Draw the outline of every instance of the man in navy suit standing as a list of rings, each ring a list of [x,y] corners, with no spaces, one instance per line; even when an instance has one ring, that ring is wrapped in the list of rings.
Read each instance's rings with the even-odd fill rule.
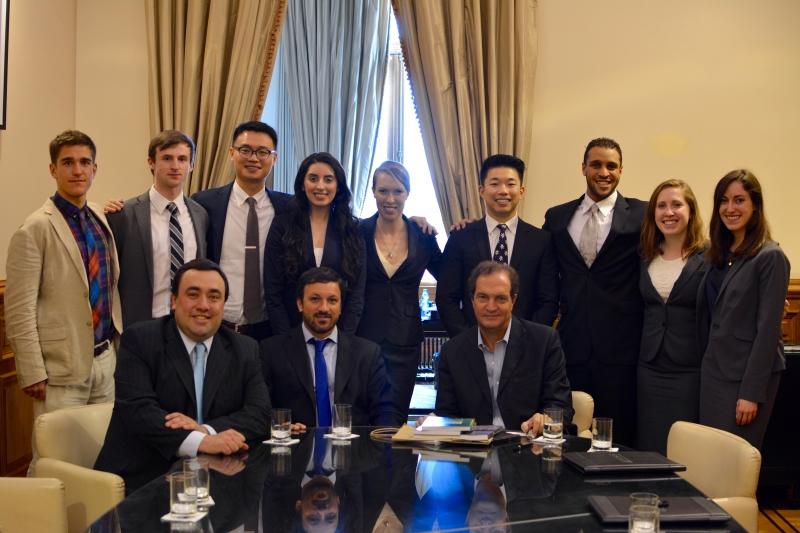
[[[218,263],[226,274],[230,283],[230,296],[225,306],[223,325],[260,341],[272,334],[265,308],[262,285],[265,241],[274,216],[288,210],[292,196],[265,188],[265,181],[277,158],[278,135],[273,128],[263,122],[251,121],[238,125],[234,132],[229,154],[235,170],[235,180],[230,184],[196,193],[192,198],[205,208],[210,219],[207,236],[208,258]]]
[[[521,285],[513,312],[516,317],[551,326],[556,315],[558,303],[558,285],[556,261],[550,234],[518,218],[518,207],[525,190],[523,183],[525,163],[513,155],[497,154],[486,159],[481,166],[479,191],[486,207],[486,217],[468,224],[464,229],[451,232],[444,251],[439,274],[436,301],[443,324],[452,338],[476,324],[467,281],[474,268],[482,261],[491,260],[511,266],[518,272]]]
[[[614,440],[632,446],[635,438],[636,372],[642,325],[642,303],[638,287],[640,229],[647,203],[636,199],[623,197],[616,189],[622,174],[622,153],[618,142],[608,138],[599,138],[591,141],[586,147],[581,168],[587,184],[586,193],[580,198],[549,209],[545,215],[544,229],[551,232],[557,255],[560,280],[560,316],[558,328],[566,357],[568,377],[573,390],[584,390],[594,397],[596,415],[614,417]]]

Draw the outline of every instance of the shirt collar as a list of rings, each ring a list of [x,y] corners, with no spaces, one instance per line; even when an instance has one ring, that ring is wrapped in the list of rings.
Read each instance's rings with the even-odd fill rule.
[[[191,355],[196,345],[201,343],[205,345],[206,349],[206,354],[210,354],[212,344],[214,336],[212,336],[200,342],[200,343],[188,337],[181,329],[176,322],[176,327],[181,338],[186,348],[188,354]]]
[[[62,214],[66,217],[77,217],[82,210],[87,209],[88,204],[84,204],[83,209],[76,206],[62,197],[57,191],[51,198],[51,199]]]
[[[186,205],[184,199],[184,195],[180,194],[174,201],[166,198],[151,185],[149,192],[149,197],[151,204],[155,208],[157,213],[162,213],[166,210],[169,203],[174,202],[178,208],[178,212],[181,213],[186,211]]]
[[[506,222],[507,230],[514,234],[516,233],[517,228],[520,216],[516,215]],[[501,222],[497,221],[487,214],[485,217],[486,224],[488,233],[492,234],[491,233]]]
[[[513,321],[513,316],[511,321],[510,321],[508,326],[502,339],[497,342],[505,341],[506,344],[508,344],[510,335],[510,331],[511,325]],[[484,349],[488,349],[484,343],[481,335],[480,326],[477,329],[477,336],[478,344],[479,348]]]
[[[306,342],[307,343],[313,339],[316,340],[322,340],[317,337],[309,330],[304,322],[300,325]],[[330,341],[335,344],[338,344],[338,326],[334,326],[334,327],[330,334],[326,339]]]
[[[615,190],[612,194],[598,202],[595,202],[590,198],[588,194],[585,194],[581,203],[579,210],[580,213],[585,213],[590,209],[593,204],[597,204],[599,211],[604,215],[602,216],[607,217],[614,207],[618,197],[618,192]]]
[[[240,186],[235,180],[233,186],[232,193],[235,203],[240,206],[246,205],[246,200],[249,196]],[[261,189],[252,197],[255,198],[257,207],[263,207],[268,200],[267,194],[265,189]]]

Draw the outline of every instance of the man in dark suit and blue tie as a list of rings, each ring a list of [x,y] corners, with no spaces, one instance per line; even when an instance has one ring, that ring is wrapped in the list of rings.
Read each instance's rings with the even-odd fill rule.
[[[229,278],[231,293],[225,307],[223,325],[260,341],[272,334],[264,303],[263,287],[264,249],[268,232],[274,217],[289,209],[292,199],[290,195],[266,189],[266,179],[277,159],[277,134],[273,128],[263,122],[251,121],[238,125],[234,131],[229,154],[235,170],[235,180],[229,184],[196,193],[192,197],[209,212],[209,224],[207,236],[209,258],[219,264]]]
[[[173,282],[172,307],[175,315],[138,323],[124,331],[119,351],[115,376],[116,401],[104,444],[95,465],[96,469],[116,473],[125,479],[127,492],[131,492],[167,470],[178,457],[192,457],[200,453],[229,455],[248,448],[247,441],[265,437],[271,406],[259,364],[258,347],[252,339],[220,327],[222,312],[228,289],[227,279],[217,264],[205,259],[197,259],[178,268]]]
[[[195,152],[195,143],[188,135],[176,130],[165,130],[149,141],[148,162],[153,178],[153,184],[148,191],[125,202],[121,211],[108,213],[107,218],[115,238],[120,264],[119,287],[124,328],[140,321],[169,315],[171,306],[170,285],[176,270],[184,263],[199,257],[205,257],[208,216],[199,204],[184,195],[183,186],[193,167]]]
[[[436,303],[443,323],[451,338],[476,324],[467,281],[476,265],[485,259],[511,265],[520,275],[520,290],[513,312],[517,317],[551,326],[557,313],[558,295],[558,283],[556,261],[550,234],[519,219],[518,207],[525,190],[523,183],[525,163],[512,155],[497,154],[486,159],[481,167],[479,190],[486,209],[486,217],[468,224],[464,229],[451,232],[442,257],[436,297]]]
[[[624,197],[616,191],[622,172],[622,155],[620,145],[608,137],[591,140],[586,147],[582,164],[582,171],[587,183],[586,193],[579,198],[546,211],[544,229],[551,232],[557,255],[561,287],[560,296],[560,317],[558,327],[567,361],[567,373],[573,389],[585,391],[594,397],[596,415],[614,418],[614,440],[632,446],[635,436],[636,370],[641,334],[643,306],[638,286],[640,262],[638,252],[641,226],[647,203],[636,199]]]
[[[392,401],[379,346],[373,342],[344,333],[336,327],[342,308],[343,281],[337,272],[327,266],[307,270],[298,280],[297,306],[303,317],[303,323],[286,333],[269,338],[261,343],[262,369],[274,406],[291,409],[295,430],[316,426],[331,426],[332,406],[339,403],[352,405],[352,426],[396,425],[401,421]]]

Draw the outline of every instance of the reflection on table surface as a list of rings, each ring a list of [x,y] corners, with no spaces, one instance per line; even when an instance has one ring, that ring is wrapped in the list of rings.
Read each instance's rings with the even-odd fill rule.
[[[205,518],[194,524],[163,524],[159,519],[169,510],[169,491],[165,478],[157,478],[128,497],[91,526],[91,532],[212,531],[295,532],[398,532],[448,530],[492,532],[565,531],[607,531],[593,515],[586,500],[590,494],[617,495],[635,492],[654,492],[662,496],[698,496],[698,491],[676,475],[625,477],[585,477],[560,461],[564,451],[584,451],[590,441],[571,436],[562,446],[529,445],[516,441],[488,448],[447,448],[400,446],[376,442],[370,438],[370,428],[353,428],[361,437],[347,442],[323,438],[325,428],[302,435],[298,444],[286,447],[257,444],[244,457],[210,457],[211,480],[210,491],[215,503]],[[745,531],[732,520],[721,531]]]

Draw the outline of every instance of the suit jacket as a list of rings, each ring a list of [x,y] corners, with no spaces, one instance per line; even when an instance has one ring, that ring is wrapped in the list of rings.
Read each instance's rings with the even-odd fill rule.
[[[124,327],[143,320],[152,319],[154,264],[151,225],[151,207],[149,191],[140,195],[126,201],[123,210],[108,215],[108,222],[114,234],[121,267],[119,283],[120,296],[123,302],[122,314]],[[208,226],[208,215],[197,202],[185,196],[185,201],[192,221],[197,247],[197,258],[206,257],[206,233]],[[168,262],[169,257],[158,258]]]
[[[644,304],[644,312],[640,356],[640,362],[653,362],[661,353],[667,357],[667,364],[699,368],[702,358],[697,327],[697,314],[698,294],[703,285],[702,281],[707,270],[707,265],[703,257],[703,250],[699,250],[689,257],[673,287],[666,302],[661,297],[653,286],[648,270],[649,263],[642,261],[639,282],[640,290]]]
[[[30,215],[11,238],[7,256],[7,286],[5,296],[6,327],[8,338],[14,351],[19,384],[23,388],[47,379],[51,385],[67,385],[83,383],[90,378],[93,362],[94,334],[86,271],[79,248],[66,220],[51,199],[47,199],[43,206]],[[122,331],[122,324],[117,280],[119,276],[119,269],[113,236],[100,206],[89,202],[88,206],[106,230],[110,263],[110,281],[112,285],[111,309],[113,327],[118,331]]]
[[[475,266],[482,261],[492,259],[485,217],[469,224],[463,230],[451,232],[444,250],[436,297],[437,306],[442,322],[452,338],[476,323],[468,286],[468,279]],[[520,288],[513,312],[515,316],[551,326],[557,313],[558,299],[558,280],[555,255],[550,235],[546,232],[527,223],[520,219],[515,237],[510,264],[519,274]]]
[[[116,399],[105,442],[95,465],[96,469],[117,473],[125,479],[127,489],[132,489],[165,472],[176,459],[178,449],[191,431],[180,429],[169,429],[164,426],[166,414],[180,412],[196,420],[197,414],[192,364],[173,317],[168,316],[135,324],[123,333],[115,375]],[[260,368],[257,344],[251,339],[222,327],[215,335],[206,364],[203,392],[203,421],[218,432],[233,428],[243,434],[247,440],[266,437],[271,406]]]
[[[366,286],[364,294],[364,309],[356,334],[380,344],[384,340],[399,346],[419,345],[423,337],[418,297],[419,283],[427,268],[438,280],[441,261],[441,254],[435,236],[423,234],[416,224],[410,223],[404,216],[408,237],[408,256],[391,278],[387,274],[378,256],[375,241],[375,232],[378,214],[361,221],[360,230],[366,246]]]
[[[641,226],[647,203],[619,195],[615,204],[610,232],[591,267],[587,267],[567,228],[583,197],[549,209],[545,215],[544,229],[551,232],[556,251],[560,278],[560,316],[558,327],[568,365],[583,365],[592,360],[611,365],[635,365],[639,355],[642,320],[642,302],[638,284],[640,264],[638,253]]]
[[[285,333],[302,322],[302,318],[296,306],[297,292],[297,279],[301,273],[316,266],[313,250],[313,241],[310,229],[304,232],[304,252],[306,260],[296,277],[290,277],[286,272],[284,258],[286,248],[283,241],[284,236],[295,224],[295,212],[288,212],[275,217],[270,228],[265,247],[264,274],[263,284],[267,311],[274,333]],[[366,280],[364,239],[361,239],[358,261],[358,277],[353,285],[348,283],[345,291],[341,315],[338,325],[341,330],[351,334],[355,333],[361,316],[364,303],[364,292]],[[320,266],[330,267],[342,276],[343,248],[342,238],[333,224],[327,224],[323,255]]]
[[[208,214],[207,245],[207,257],[218,264],[221,257],[222,244],[229,200],[233,186],[233,182],[226,185],[198,192],[192,195],[192,199],[202,206]],[[265,189],[268,196],[274,208],[276,216],[290,209],[293,204],[293,196],[282,192]]]
[[[352,426],[396,425],[400,418],[391,401],[391,390],[386,378],[385,370],[379,347],[372,342],[346,333],[339,329],[334,386],[334,403],[352,404]],[[311,427],[316,425],[316,402],[313,376],[306,343],[301,327],[295,327],[285,334],[277,335],[260,342],[262,371],[274,406],[292,409],[292,422],[299,422]]]
[[[704,281],[699,297],[698,328],[701,333],[701,345],[705,351],[701,371],[722,380],[741,382],[738,397],[755,402],[765,402],[767,398],[767,387],[772,373],[781,371],[786,368],[781,331],[783,308],[789,282],[790,262],[776,242],[768,241],[754,257],[734,262],[723,281],[716,302],[712,305],[707,300]]]
[[[497,403],[506,426],[510,429],[517,429],[536,412],[540,412],[547,407],[562,407],[564,411],[564,425],[568,425],[572,419],[571,394],[569,382],[567,378],[563,352],[556,332],[552,328],[513,317],[511,324],[511,329],[499,383]],[[483,353],[478,346],[478,327],[474,326],[444,344],[438,365],[439,379],[435,411],[438,416],[474,417],[479,425],[492,424],[493,416],[492,400]]]

